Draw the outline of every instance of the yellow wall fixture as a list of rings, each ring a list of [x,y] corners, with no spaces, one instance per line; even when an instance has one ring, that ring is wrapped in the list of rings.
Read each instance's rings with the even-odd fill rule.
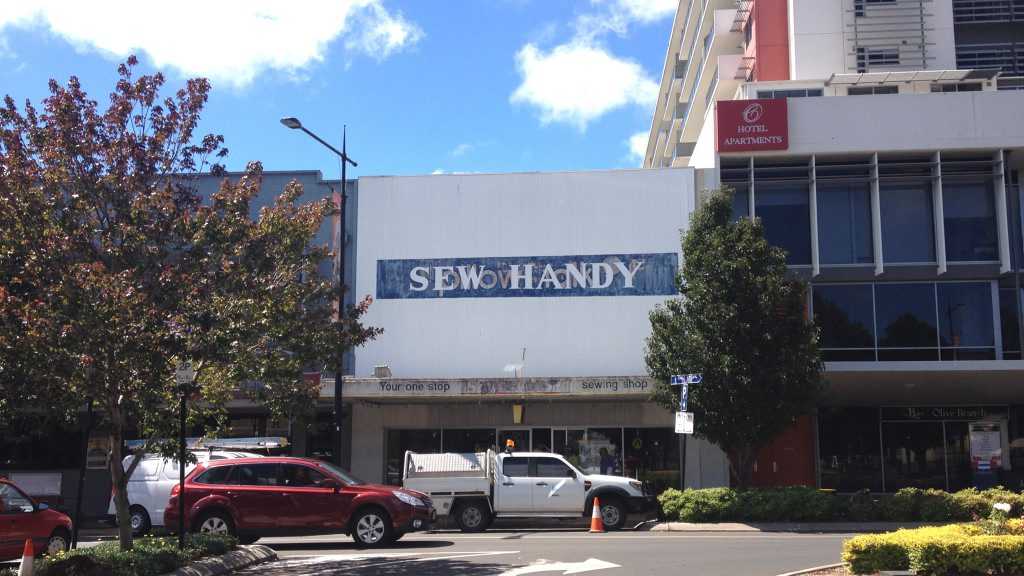
[[[524,406],[521,404],[512,404],[513,418],[513,423],[518,425],[523,423],[523,414]]]

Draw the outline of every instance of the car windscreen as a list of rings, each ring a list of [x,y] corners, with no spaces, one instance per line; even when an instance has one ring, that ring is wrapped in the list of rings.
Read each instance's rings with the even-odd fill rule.
[[[352,474],[330,463],[321,460],[318,464],[343,481],[347,485],[352,486],[365,484],[365,482],[352,475]]]

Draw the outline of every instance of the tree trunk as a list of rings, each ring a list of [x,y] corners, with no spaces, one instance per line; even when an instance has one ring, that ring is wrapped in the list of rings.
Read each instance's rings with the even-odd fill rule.
[[[133,546],[133,534],[130,520],[129,505],[127,494],[127,476],[122,466],[123,455],[122,450],[121,424],[119,416],[111,413],[111,431],[108,436],[111,446],[110,468],[113,490],[113,499],[115,504],[120,546],[120,550],[131,550]]]
[[[733,471],[736,478],[737,488],[741,490],[745,490],[751,487],[753,471],[753,467],[756,460],[757,450],[749,446],[745,446],[735,451],[735,462]]]

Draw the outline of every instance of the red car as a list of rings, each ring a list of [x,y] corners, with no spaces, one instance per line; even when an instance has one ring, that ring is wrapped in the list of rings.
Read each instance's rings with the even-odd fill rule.
[[[231,533],[244,542],[251,542],[263,536],[338,533],[350,534],[358,545],[369,547],[392,543],[407,532],[428,529],[437,516],[426,494],[389,486],[365,484],[343,470],[325,462],[303,458],[273,457],[218,460],[200,464],[187,477],[185,483],[185,524],[191,532]],[[179,487],[175,484],[164,517],[166,527],[173,531],[178,525]]]
[[[25,539],[32,538],[35,553],[54,553],[68,549],[71,540],[72,522],[68,516],[50,508],[44,503],[37,503],[11,482],[0,477],[0,562],[20,558],[24,549]]]

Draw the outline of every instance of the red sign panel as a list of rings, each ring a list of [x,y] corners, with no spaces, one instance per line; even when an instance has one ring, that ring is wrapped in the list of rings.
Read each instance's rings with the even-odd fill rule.
[[[749,100],[717,101],[716,119],[717,152],[759,151],[766,150],[788,150],[788,112],[786,99],[756,99]]]

